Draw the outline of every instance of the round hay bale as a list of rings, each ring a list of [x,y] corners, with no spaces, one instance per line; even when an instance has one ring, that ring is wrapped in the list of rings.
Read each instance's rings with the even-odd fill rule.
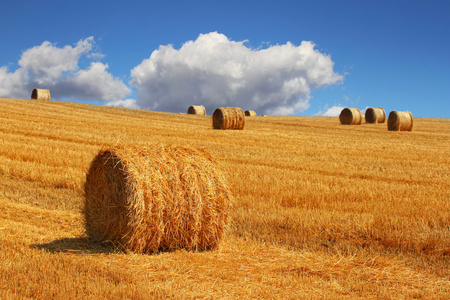
[[[411,131],[413,127],[413,118],[412,114],[408,111],[391,111],[388,118],[388,130],[391,131]]]
[[[225,129],[238,130],[242,130],[245,125],[245,116],[244,112],[241,108],[233,107],[227,107],[223,108],[218,108],[214,111],[213,116],[213,129],[220,129],[227,130]]]
[[[206,115],[206,111],[204,106],[200,105],[198,106],[192,105],[190,106],[189,106],[187,114],[202,115]]]
[[[246,110],[245,112],[245,116],[257,116],[256,112],[252,110]]]
[[[341,124],[346,125],[360,125],[362,122],[362,115],[359,109],[355,108],[344,108],[341,112],[339,117]]]
[[[48,89],[39,89],[35,88],[32,92],[31,97],[31,99],[42,100],[50,100],[50,93]]]
[[[384,123],[386,119],[386,117],[385,112],[383,108],[379,107],[380,108],[368,108],[365,113],[365,119],[366,123]]]
[[[268,117],[270,115],[264,114],[262,115],[260,116],[262,117]]]
[[[92,161],[86,177],[84,214],[86,233],[92,240],[105,243],[110,243],[119,248],[139,253],[152,253],[183,248],[189,250],[198,251],[216,248],[224,233],[228,220],[228,211],[232,198],[222,173],[218,168],[215,159],[205,150],[185,147],[157,146],[141,148],[117,146],[115,147],[102,149]]]

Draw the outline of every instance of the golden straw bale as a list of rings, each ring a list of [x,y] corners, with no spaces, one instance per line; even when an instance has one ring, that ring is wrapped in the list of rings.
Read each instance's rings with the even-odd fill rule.
[[[198,106],[192,105],[190,106],[189,106],[187,114],[202,115],[206,115],[206,111],[204,106],[200,105]]]
[[[388,118],[388,130],[391,131],[411,131],[413,127],[413,118],[412,114],[408,111],[391,111]]]
[[[339,117],[341,124],[348,125],[360,125],[362,122],[363,117],[359,109],[355,108],[344,108],[341,112]]]
[[[262,115],[260,116],[262,117],[268,117],[270,115],[264,114]]]
[[[193,148],[156,145],[148,147],[140,148],[119,146],[102,149],[93,160],[86,176],[84,213],[86,233],[92,240],[112,244],[122,249],[140,253],[151,253],[182,248],[195,251],[213,249],[217,247],[225,231],[228,220],[228,212],[232,197],[215,159],[206,150]]]
[[[386,119],[386,117],[384,109],[380,107],[376,108],[368,108],[365,113],[365,117],[366,123],[384,123]]]
[[[233,107],[227,107],[223,108],[218,108],[214,111],[213,116],[213,129],[223,129],[242,130],[245,125],[245,116],[244,112],[241,108]]]
[[[42,100],[50,100],[50,93],[48,89],[39,89],[35,88],[32,92],[31,97],[31,99]]]
[[[245,112],[245,116],[257,116],[256,112],[252,110],[246,110]]]

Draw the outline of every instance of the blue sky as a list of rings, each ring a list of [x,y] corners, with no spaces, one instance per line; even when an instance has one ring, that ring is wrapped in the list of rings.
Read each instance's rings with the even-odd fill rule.
[[[205,104],[209,115],[216,106],[234,106],[256,110],[258,114],[311,116],[324,114],[335,115],[344,107],[383,107],[387,113],[392,110],[410,110],[415,117],[450,118],[450,1],[393,0],[389,1],[324,0],[314,1],[191,1],[57,1],[0,1],[0,97],[20,98],[30,96],[33,87],[49,88],[54,100],[71,101],[184,113],[190,104]]]

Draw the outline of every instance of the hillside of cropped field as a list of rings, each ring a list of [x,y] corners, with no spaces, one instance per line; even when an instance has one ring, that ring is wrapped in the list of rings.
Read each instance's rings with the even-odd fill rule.
[[[213,130],[211,116],[201,116],[155,112],[61,102],[12,99],[0,99],[0,299],[66,299],[70,298],[115,299],[173,299],[207,298],[216,299],[259,298],[279,299],[294,298],[422,298],[446,299],[450,293],[450,119],[415,119],[412,132],[388,132],[386,124],[340,125],[338,118],[314,117],[248,117],[243,131]],[[205,148],[215,157],[224,173],[234,199],[227,233],[218,250],[199,252],[180,250],[149,255],[123,252],[91,242],[85,234],[82,213],[86,175],[91,162],[101,148],[119,144],[141,147],[158,144]]]

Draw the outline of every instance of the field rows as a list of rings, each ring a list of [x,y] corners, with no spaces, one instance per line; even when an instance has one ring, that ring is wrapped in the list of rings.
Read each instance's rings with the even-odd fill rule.
[[[77,286],[85,286],[79,295],[100,295],[138,299],[147,294],[157,297],[205,297],[224,298],[243,297],[294,298],[300,295],[340,297],[425,297],[432,295],[443,298],[450,290],[450,119],[415,119],[413,132],[388,132],[385,124],[340,125],[337,118],[313,117],[283,117],[247,118],[244,131],[228,131],[212,130],[211,116],[193,116],[68,103],[7,99],[0,99],[0,231],[2,260],[0,270],[0,297],[63,297],[65,292],[75,296]],[[84,235],[82,216],[85,176],[91,161],[101,148],[118,144],[143,146],[158,143],[206,148],[215,156],[224,172],[235,199],[228,234],[220,251],[197,253],[179,251],[151,256],[118,253],[90,243]],[[42,282],[32,268],[38,266],[61,289],[49,290],[32,282]]]

